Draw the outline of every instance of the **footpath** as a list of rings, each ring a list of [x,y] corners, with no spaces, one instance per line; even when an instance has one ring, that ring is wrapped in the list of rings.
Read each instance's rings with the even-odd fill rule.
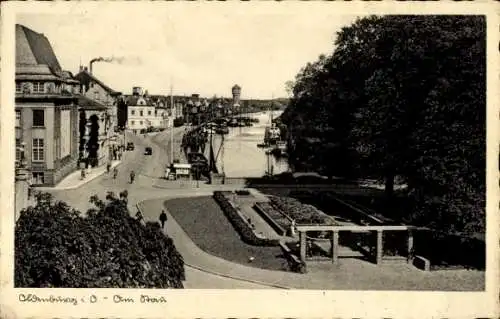
[[[86,177],[83,180],[81,177],[81,170],[74,171],[76,172],[71,173],[62,180],[54,187],[37,187],[36,190],[67,190],[76,189],[89,182],[106,173],[107,169],[106,165],[102,165],[91,169],[87,171]],[[112,161],[111,166],[111,170],[121,164],[121,161]]]

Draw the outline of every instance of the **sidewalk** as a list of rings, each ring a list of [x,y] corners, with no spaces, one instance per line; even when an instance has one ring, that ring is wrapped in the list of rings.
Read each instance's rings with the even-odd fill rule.
[[[106,173],[106,165],[102,165],[95,168],[90,169],[90,172],[87,172],[85,179],[81,180],[81,171],[77,170],[67,176],[62,180],[54,187],[37,187],[38,190],[48,189],[59,190],[65,190],[76,189],[89,182]],[[119,165],[122,161],[112,161],[111,169]]]

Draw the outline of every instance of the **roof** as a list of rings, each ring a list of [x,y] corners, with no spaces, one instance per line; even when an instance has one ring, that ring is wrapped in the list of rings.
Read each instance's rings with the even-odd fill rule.
[[[36,32],[24,26],[16,24],[16,64],[39,65],[47,65],[53,73],[57,74],[62,71],[61,67],[49,41],[43,34]]]
[[[107,107],[100,103],[94,100],[90,99],[85,96],[79,94],[78,99],[78,106],[83,109],[86,110],[91,110],[106,111]]]
[[[84,70],[75,75],[75,79],[77,79],[81,84],[87,86],[85,87],[90,87],[90,82],[94,82],[101,86],[102,88],[112,95],[118,95],[121,93],[112,89],[94,76],[88,72],[89,71]]]
[[[136,106],[138,105],[138,101],[141,97],[142,98],[144,99],[146,103],[144,106],[154,106],[150,97],[139,96],[135,95],[129,95],[125,97],[125,101],[128,106]]]
[[[62,70],[58,60],[48,39],[42,34],[34,31],[22,25],[16,24],[16,80],[59,80],[68,83],[77,83],[70,72]]]

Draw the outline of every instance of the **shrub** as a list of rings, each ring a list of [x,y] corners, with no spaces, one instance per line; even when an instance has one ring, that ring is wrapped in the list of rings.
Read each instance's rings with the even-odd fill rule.
[[[182,282],[185,278],[183,259],[176,249],[171,238],[164,235],[156,223],[148,223],[144,226],[130,216],[125,202],[110,192],[106,197],[106,202],[102,201],[96,196],[92,196],[90,201],[96,206],[87,212],[87,217],[81,217],[80,213],[63,202],[53,202],[50,194],[38,194],[36,206],[23,210],[16,224],[15,235],[15,287],[92,288],[183,288]]]
[[[214,191],[214,199],[220,206],[225,215],[238,233],[241,237],[242,241],[250,245],[259,246],[279,246],[279,240],[274,239],[260,238],[256,236],[252,229],[241,217],[236,210],[230,203],[224,195],[223,192]]]

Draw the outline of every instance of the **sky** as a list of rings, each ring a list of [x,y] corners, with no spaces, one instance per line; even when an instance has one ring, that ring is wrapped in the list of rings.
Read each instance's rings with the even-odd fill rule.
[[[241,98],[259,98],[286,97],[285,83],[293,78],[307,62],[316,60],[320,54],[333,52],[335,35],[342,27],[351,24],[356,16],[340,15],[331,10],[319,9],[311,10],[242,10],[242,6],[224,6],[217,10],[208,10],[202,6],[188,5],[140,6],[130,7],[108,5],[82,9],[81,7],[56,14],[17,14],[16,22],[45,35],[49,40],[63,68],[77,74],[80,65],[88,66],[90,59],[98,57],[116,57],[113,63],[93,63],[93,74],[112,88],[130,95],[134,86],[141,86],[151,94],[169,94],[171,85],[175,95],[198,93],[203,96],[230,96],[232,87],[235,83],[242,87]]]

